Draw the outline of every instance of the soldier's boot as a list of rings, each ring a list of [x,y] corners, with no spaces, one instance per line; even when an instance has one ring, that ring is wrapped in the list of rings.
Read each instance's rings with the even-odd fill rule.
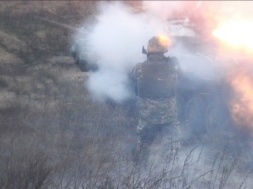
[[[162,146],[164,151],[163,151],[162,155],[163,157],[167,157],[168,155],[171,157],[178,159],[178,152],[181,146],[180,141],[180,127],[179,122],[173,122],[175,123],[164,126],[163,130],[162,131],[162,141],[163,139]]]

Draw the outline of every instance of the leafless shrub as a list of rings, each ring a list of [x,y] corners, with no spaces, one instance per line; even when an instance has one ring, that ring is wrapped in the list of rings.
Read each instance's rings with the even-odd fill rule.
[[[47,188],[50,182],[51,175],[53,172],[53,167],[50,163],[50,160],[45,152],[35,149],[39,146],[34,147],[30,142],[34,141],[28,141],[24,144],[24,139],[20,138],[12,138],[9,144],[7,143],[4,149],[0,155],[1,165],[0,163],[1,168],[0,175],[1,178],[0,183],[1,188],[6,189],[6,188],[13,189],[40,189]]]

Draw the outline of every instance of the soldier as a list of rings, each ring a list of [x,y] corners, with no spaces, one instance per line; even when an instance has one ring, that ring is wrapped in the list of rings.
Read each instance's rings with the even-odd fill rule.
[[[177,108],[175,94],[176,96],[176,88],[178,77],[177,71],[178,73],[179,65],[176,57],[166,57],[164,56],[171,44],[171,42],[166,36],[155,36],[148,41],[147,51],[143,48],[143,53],[147,55],[147,60],[142,63],[138,63],[134,68],[132,72],[132,79],[134,84],[137,97],[137,102],[138,116],[139,120],[137,130],[138,139],[137,146],[134,152],[134,162],[138,164],[146,164],[149,156],[150,147],[159,131],[162,131],[163,142],[162,142],[165,147],[167,152],[171,149],[174,154],[179,146],[178,133],[179,135],[179,125],[177,115]]]

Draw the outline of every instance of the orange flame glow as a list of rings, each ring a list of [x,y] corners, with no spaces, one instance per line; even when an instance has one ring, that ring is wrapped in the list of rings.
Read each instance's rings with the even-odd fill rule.
[[[158,37],[157,35],[159,42],[159,44],[166,48],[168,48],[172,45],[172,41],[167,37],[163,35],[159,35]]]
[[[253,132],[253,76],[249,70],[253,71],[252,70],[252,64],[250,64],[252,59],[253,49],[253,20],[236,18],[225,22],[220,20],[220,25],[211,34],[221,42],[219,46],[219,53],[221,53],[221,56],[226,54],[233,58],[234,57],[239,58],[239,64],[235,66],[236,67],[232,76],[229,80],[229,82],[233,90],[233,97],[230,103],[230,111],[235,124],[243,128]],[[242,60],[246,60],[245,64],[241,61]],[[229,68],[233,67],[231,64]]]
[[[231,77],[231,87],[233,88],[235,96],[231,102],[231,112],[233,119],[238,126],[242,126],[245,128],[250,128],[251,131],[253,131],[253,78],[250,74],[248,70],[244,68],[245,69],[241,71],[236,73],[232,79]]]

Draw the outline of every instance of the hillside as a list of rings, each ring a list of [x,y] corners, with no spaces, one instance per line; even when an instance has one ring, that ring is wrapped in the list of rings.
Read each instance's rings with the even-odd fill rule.
[[[33,188],[45,188],[54,172],[63,171],[65,166],[73,166],[82,159],[81,165],[90,170],[93,164],[97,164],[102,161],[112,161],[109,151],[104,149],[103,145],[112,143],[110,153],[120,148],[121,143],[114,143],[115,137],[128,141],[130,136],[121,137],[122,129],[132,129],[132,121],[126,121],[127,117],[121,107],[114,107],[96,103],[91,99],[84,86],[89,73],[82,73],[74,63],[68,52],[71,44],[73,34],[76,30],[95,9],[95,2],[42,2],[37,1],[31,2],[11,1],[9,2],[1,2],[0,15],[0,118],[0,135],[1,146],[0,157],[1,161],[0,182],[1,188],[26,188],[27,183]],[[101,154],[96,158],[92,155]],[[40,179],[46,183],[42,184]],[[35,167],[34,163],[40,167]]]

